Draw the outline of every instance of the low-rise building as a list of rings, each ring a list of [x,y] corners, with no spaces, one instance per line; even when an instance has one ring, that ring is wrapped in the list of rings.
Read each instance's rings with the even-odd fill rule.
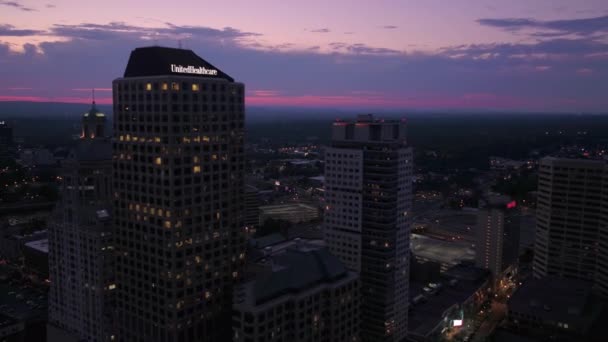
[[[47,318],[47,297],[45,289],[26,286],[13,285],[5,283],[0,283],[0,341],[13,341],[42,342],[46,341],[46,334],[45,329]]]
[[[408,337],[414,341],[436,341],[441,336],[447,333],[456,333],[461,330],[471,328],[471,324],[481,305],[487,298],[488,290],[490,286],[490,273],[486,270],[475,267],[470,263],[457,265],[443,272],[439,280],[434,282],[410,281],[410,301]]]
[[[0,314],[0,341],[19,341],[22,337],[24,329],[24,322],[18,320],[8,316]]]
[[[24,244],[23,249],[23,254],[26,265],[39,274],[44,277],[48,277],[48,273],[49,268],[48,263],[49,258],[48,239],[46,238],[44,239],[31,241]]]
[[[605,307],[605,303],[592,292],[592,283],[581,280],[561,278],[549,276],[540,279],[536,278],[527,280],[511,297],[508,303],[508,321],[510,329],[522,333],[532,336],[560,336],[577,340],[585,340],[592,332],[592,327],[597,321]]]

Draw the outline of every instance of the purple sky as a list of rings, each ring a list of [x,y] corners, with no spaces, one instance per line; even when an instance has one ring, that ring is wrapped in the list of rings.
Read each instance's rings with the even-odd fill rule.
[[[178,41],[246,85],[248,105],[351,108],[438,109],[479,109],[608,112],[608,4],[605,0],[497,1],[466,0],[374,1],[314,0],[302,1],[280,0],[250,1],[152,1],[0,0],[0,100],[90,102],[90,88],[96,87],[99,101],[109,103],[111,81],[123,73],[130,51],[136,47],[156,44],[177,47]]]

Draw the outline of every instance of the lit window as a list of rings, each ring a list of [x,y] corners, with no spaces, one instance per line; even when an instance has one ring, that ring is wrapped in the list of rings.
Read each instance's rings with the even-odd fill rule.
[[[171,85],[171,89],[173,90],[177,90],[176,91],[180,89],[179,83],[173,82]]]
[[[198,166],[194,166],[193,168],[193,172],[196,173],[200,173],[201,171],[201,167],[197,165]]]
[[[167,83],[163,83],[162,86],[162,90],[166,90],[164,91],[168,90],[168,85]]]
[[[165,221],[164,223],[164,227],[170,229],[171,227],[171,222],[169,221]]]
[[[195,83],[193,83],[192,86],[192,91],[199,91],[199,85]]]
[[[146,85],[146,89],[147,91],[151,91],[152,89],[152,85],[151,83],[147,83]]]
[[[199,163],[200,160],[198,156],[194,156],[193,158],[193,162],[195,163]]]
[[[108,287],[109,290],[114,290],[116,287],[116,285],[114,284],[110,284]]]
[[[156,157],[155,160],[155,164],[158,165],[162,165],[162,158],[160,157]]]

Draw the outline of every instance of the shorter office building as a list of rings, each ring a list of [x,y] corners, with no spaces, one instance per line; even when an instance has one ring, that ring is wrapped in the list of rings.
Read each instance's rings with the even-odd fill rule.
[[[512,200],[509,196],[494,194],[488,194],[480,203],[480,209],[478,212],[478,218],[476,234],[476,265],[481,268],[488,269],[494,277],[498,278],[505,270],[516,263],[519,254],[520,218],[520,212],[516,201]]]
[[[0,314],[0,341],[23,341],[24,324],[25,323],[11,317]]]
[[[263,249],[254,254],[247,267],[247,280],[236,288],[233,307],[233,340],[251,342],[276,340],[281,341],[358,341],[360,316],[359,305],[359,288],[358,275],[354,272],[350,271],[318,241],[305,241],[297,239],[289,241],[279,241],[275,246],[264,245]]]
[[[14,342],[45,342],[46,340],[47,300],[46,289],[20,285],[12,285],[5,282],[0,282],[0,341]],[[12,282],[16,282],[16,278],[12,278]]]
[[[490,273],[486,270],[474,266],[470,263],[455,265],[442,273],[439,281],[427,282],[412,280],[410,284],[409,325],[408,336],[411,341],[436,341],[446,334],[455,334],[464,329],[472,329],[471,324],[481,305],[487,298],[490,285]]]
[[[576,340],[586,340],[593,332],[593,327],[600,317],[605,307],[605,303],[592,293],[592,283],[575,279],[568,279],[550,276],[538,279],[536,278],[527,280],[511,297],[508,303],[508,324],[509,329],[526,335],[543,337],[552,336],[559,336]]]
[[[263,206],[260,207],[260,225],[263,225],[265,221],[269,219],[290,221],[290,223],[295,224],[314,220],[319,218],[319,209],[310,205],[299,203],[293,203],[291,204],[287,204]]]
[[[25,244],[32,241],[39,240],[47,238],[47,229],[32,231],[20,232],[18,227],[15,228],[11,227],[2,227],[2,231],[0,234],[0,254],[5,258],[16,260],[23,256],[23,249]]]

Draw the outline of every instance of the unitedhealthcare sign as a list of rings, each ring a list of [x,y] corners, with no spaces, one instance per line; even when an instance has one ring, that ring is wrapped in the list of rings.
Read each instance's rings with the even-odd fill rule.
[[[173,73],[196,74],[200,75],[217,76],[219,72],[215,69],[208,69],[204,67],[186,66],[171,64],[170,68]]]

